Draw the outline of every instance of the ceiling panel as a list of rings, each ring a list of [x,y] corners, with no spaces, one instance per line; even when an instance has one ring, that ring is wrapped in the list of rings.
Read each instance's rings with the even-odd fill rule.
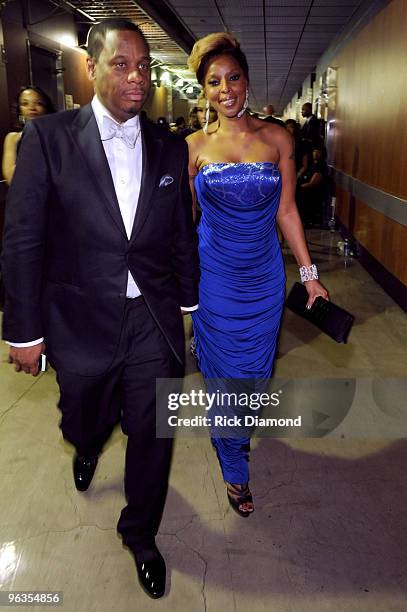
[[[284,108],[301,86],[305,78],[315,67],[320,57],[336,36],[340,34],[365,0],[241,0],[160,0],[136,2],[132,0],[101,0],[97,3],[86,0],[66,0],[67,4],[93,19],[120,15],[134,20],[143,30],[150,43],[153,56],[162,62],[176,66],[186,65],[187,53],[166,34],[166,29],[171,30],[171,21],[177,22],[177,26],[196,39],[215,31],[227,30],[237,35],[247,56],[251,73],[251,84],[252,98],[259,106],[258,110],[268,103],[272,103],[278,112],[282,112]],[[166,21],[160,18],[162,13],[168,15],[171,10],[173,18]]]
[[[247,56],[251,73],[251,89],[260,107],[271,102],[280,113],[302,84],[307,75],[313,70],[322,54],[329,45],[334,37],[338,35],[361,4],[361,0],[277,0],[266,0],[263,7],[263,0],[209,0],[205,2],[198,0],[167,0],[167,4],[175,9],[178,16],[189,30],[197,37],[214,31],[212,24],[199,23],[199,33],[196,22],[197,11],[206,5],[207,14],[217,13],[220,23],[223,21],[226,29],[237,35]],[[191,14],[195,14],[195,20],[191,18]]]

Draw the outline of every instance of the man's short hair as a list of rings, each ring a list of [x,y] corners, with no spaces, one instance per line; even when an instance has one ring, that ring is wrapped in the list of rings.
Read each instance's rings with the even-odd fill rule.
[[[88,32],[87,43],[86,47],[88,56],[98,60],[105,43],[106,36],[108,32],[113,30],[126,31],[133,31],[139,34],[145,43],[149,54],[150,52],[150,48],[145,36],[141,29],[134,22],[121,18],[107,18],[92,26]]]

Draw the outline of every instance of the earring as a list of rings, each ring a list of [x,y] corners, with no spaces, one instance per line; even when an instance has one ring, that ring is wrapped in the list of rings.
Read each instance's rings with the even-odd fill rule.
[[[203,127],[203,131],[206,135],[208,131],[209,118],[210,116],[210,105],[208,100],[206,100],[206,104],[205,107],[206,111],[205,116],[205,123]]]
[[[245,112],[248,106],[249,91],[247,87],[246,90],[246,95],[244,103],[242,109],[237,113],[237,117],[240,118]]]

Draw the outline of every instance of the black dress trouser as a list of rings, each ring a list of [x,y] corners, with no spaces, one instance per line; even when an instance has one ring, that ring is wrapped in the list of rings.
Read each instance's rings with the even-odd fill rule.
[[[125,491],[128,504],[123,508],[118,524],[118,530],[123,539],[123,543],[137,553],[151,549],[154,544],[154,538],[158,530],[166,498],[173,439],[156,438],[155,401],[155,390],[156,378],[182,378],[183,370],[148,310],[143,297],[127,300],[122,332],[116,355],[108,371],[99,376],[81,376],[58,370],[57,377],[61,395],[59,405],[62,415],[60,426],[65,439],[74,445],[78,455],[91,456],[99,454],[116,424],[120,421],[124,433],[128,436],[125,466]]]

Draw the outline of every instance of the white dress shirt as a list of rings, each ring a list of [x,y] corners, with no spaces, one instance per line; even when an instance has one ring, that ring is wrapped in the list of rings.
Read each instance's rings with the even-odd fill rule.
[[[91,103],[100,134],[112,177],[119,206],[127,236],[130,240],[140,192],[142,169],[142,144],[139,115],[137,115],[120,124],[115,120],[95,94]],[[103,140],[102,135],[103,120],[104,116],[121,126],[130,126],[136,129],[138,133],[134,148],[128,147],[122,139],[115,137]],[[129,270],[128,275],[126,297],[131,298],[139,297],[141,293]],[[12,346],[17,347],[28,347],[44,342],[44,337],[30,342],[18,343],[6,342]],[[198,305],[190,307],[181,307],[184,312],[191,312],[197,309]]]
[[[121,126],[131,126],[137,129],[139,135],[133,148],[128,147],[122,139],[114,137],[107,140],[102,140],[103,145],[111,173],[123,221],[128,239],[130,239],[140,192],[142,169],[142,145],[139,116],[137,115],[124,122]],[[116,123],[118,123],[95,95],[91,104],[100,133],[102,130],[103,117],[106,116]],[[141,293],[129,270],[126,295],[130,298],[138,297]]]

